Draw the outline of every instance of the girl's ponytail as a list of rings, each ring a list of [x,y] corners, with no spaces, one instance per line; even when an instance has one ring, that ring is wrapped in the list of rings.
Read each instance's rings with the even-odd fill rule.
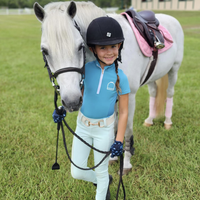
[[[120,79],[118,73],[118,62],[119,61],[115,60],[115,71],[117,75],[117,79],[115,84],[118,95],[119,93],[120,91],[121,93],[120,83],[119,85]]]

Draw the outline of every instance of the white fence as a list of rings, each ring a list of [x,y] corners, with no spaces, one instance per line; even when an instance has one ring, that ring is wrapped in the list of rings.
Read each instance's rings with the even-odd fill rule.
[[[116,7],[111,7],[109,8],[103,8],[106,12],[107,13],[114,13],[120,8]]]
[[[25,15],[34,14],[34,13],[33,9],[28,8],[20,9],[14,9],[0,8],[0,15]],[[110,8],[102,8],[108,13],[115,13],[118,9],[118,7],[114,7]]]
[[[0,15],[27,15],[34,14],[34,13],[33,9],[28,8],[20,9],[13,9],[1,8],[0,11]]]

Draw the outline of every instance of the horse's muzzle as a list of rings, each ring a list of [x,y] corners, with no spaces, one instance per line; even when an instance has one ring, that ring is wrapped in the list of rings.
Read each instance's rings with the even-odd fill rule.
[[[65,103],[64,99],[63,101],[62,99],[62,103],[65,108],[68,112],[71,112],[78,111],[82,104],[82,98],[81,96],[78,102]]]

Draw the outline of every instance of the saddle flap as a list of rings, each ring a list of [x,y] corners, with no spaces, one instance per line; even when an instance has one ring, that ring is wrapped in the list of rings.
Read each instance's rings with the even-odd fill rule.
[[[137,40],[137,41],[142,53],[146,56],[149,57],[153,56],[152,55],[153,48],[150,46],[145,38],[146,37],[143,37],[136,26],[133,22],[133,19],[125,12],[124,12],[120,14],[129,22],[129,23]],[[167,29],[161,25],[160,24],[158,28],[164,38],[164,41],[165,47],[161,49],[158,49],[158,53],[160,54],[166,51],[172,47],[173,43],[173,39],[171,35]]]
[[[131,18],[134,24],[142,36],[148,43],[151,47],[154,47],[154,44],[157,39],[159,39],[159,42],[164,43],[164,39],[158,28],[159,24],[159,21],[156,19],[155,14],[155,13],[149,10],[137,12],[135,10],[131,9],[130,9],[125,12],[131,17]]]

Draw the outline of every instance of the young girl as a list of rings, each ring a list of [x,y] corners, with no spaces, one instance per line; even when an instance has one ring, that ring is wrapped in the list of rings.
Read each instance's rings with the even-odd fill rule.
[[[83,96],[83,103],[77,118],[77,127],[75,132],[87,142],[96,148],[103,151],[112,151],[111,157],[117,156],[121,155],[123,148],[123,141],[127,123],[128,113],[128,95],[130,92],[128,81],[126,76],[122,70],[118,69],[118,60],[121,61],[121,51],[124,39],[122,30],[118,22],[112,18],[108,17],[101,17],[92,21],[88,27],[86,36],[87,44],[96,57],[95,61],[87,63],[85,67],[85,76]],[[89,181],[97,185],[96,196],[96,200],[110,200],[108,167],[109,157],[102,164],[94,170],[84,171],[79,169],[72,165],[71,166],[71,173],[74,178]],[[72,159],[76,165],[83,167],[87,167],[87,163],[90,152],[91,149],[74,136],[72,151]],[[114,130],[114,124],[115,118],[114,107],[118,96],[119,102],[119,112],[118,131],[115,139]],[[94,159],[95,165],[99,163],[105,155],[95,151],[94,152]]]
[[[102,151],[112,151],[111,157],[120,156],[123,150],[123,141],[127,123],[128,113],[128,96],[130,92],[129,84],[126,76],[121,69],[118,69],[118,61],[121,61],[121,51],[124,39],[122,30],[118,22],[112,18],[108,17],[101,17],[92,21],[88,27],[86,36],[87,44],[96,57],[95,61],[87,63],[85,67],[85,76],[83,96],[83,103],[78,115],[77,120],[76,134],[78,135],[88,143],[92,145],[96,148]],[[107,157],[100,166],[99,166],[94,170],[81,170],[72,165],[71,166],[71,173],[74,178],[91,182],[97,187],[96,192],[96,200],[109,200],[110,198],[109,184],[112,180],[112,177],[108,173],[108,168],[109,158]],[[76,137],[73,138],[72,155],[72,160],[78,167],[86,168],[89,155],[91,149],[82,142]],[[115,114],[114,109],[117,97],[119,101],[119,113],[118,128],[116,138],[115,137],[114,130]],[[94,162],[96,166],[99,163],[105,155],[94,150]]]

